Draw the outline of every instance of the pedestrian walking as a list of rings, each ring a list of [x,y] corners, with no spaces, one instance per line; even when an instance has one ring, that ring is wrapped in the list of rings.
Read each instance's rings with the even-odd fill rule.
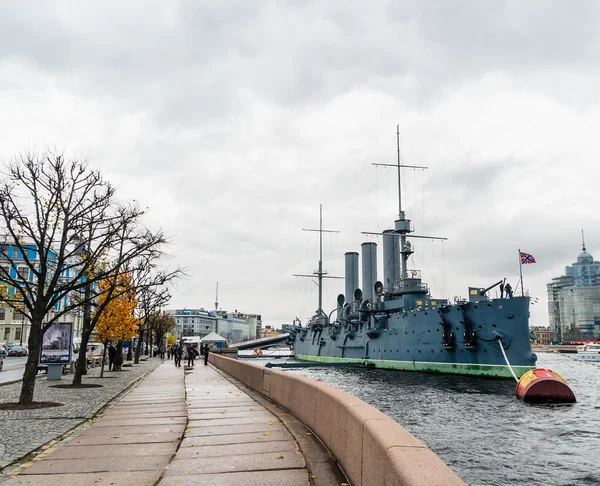
[[[188,367],[193,366],[194,366],[195,352],[194,348],[190,346],[188,346],[187,354],[188,358],[187,365]]]
[[[171,358],[171,345],[168,345],[167,348],[167,359],[170,360]]]
[[[181,363],[181,359],[183,354],[183,350],[181,344],[175,346],[174,351],[174,357],[175,365],[176,367],[180,367]]]
[[[113,367],[116,356],[116,349],[114,345],[110,344],[108,349],[109,367],[109,371],[111,371]]]
[[[161,345],[160,348],[160,357],[161,361],[164,361],[165,357],[165,349],[164,345]]]
[[[206,366],[208,362],[209,347],[207,343],[204,347],[204,365]]]

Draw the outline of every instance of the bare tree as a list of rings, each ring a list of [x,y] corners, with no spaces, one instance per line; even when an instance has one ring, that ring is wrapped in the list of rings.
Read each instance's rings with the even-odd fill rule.
[[[169,314],[163,311],[159,311],[150,316],[149,322],[149,326],[152,331],[154,337],[153,339],[153,343],[160,347],[164,338],[167,333],[172,331],[175,327],[175,319]]]
[[[42,154],[26,153],[11,163],[0,183],[0,256],[8,265],[0,265],[0,283],[4,283],[5,291],[0,293],[0,302],[22,312],[31,323],[28,343],[29,353],[25,369],[19,404],[32,404],[43,333],[54,322],[97,299],[94,289],[99,280],[119,274],[136,261],[147,258],[153,261],[161,254],[161,247],[166,241],[162,232],[152,232],[141,225],[140,220],[144,211],[135,205],[123,205],[115,202],[115,190],[98,171],[91,169],[86,161],[66,160],[62,154],[46,153]],[[85,347],[93,328],[89,304],[84,313],[82,347],[77,368],[85,367]]]
[[[138,364],[145,335],[146,335],[149,346],[152,343],[149,337],[152,330],[151,321],[152,316],[170,301],[171,296],[167,288],[155,287],[156,288],[148,287],[137,294],[138,300],[138,307],[137,312],[140,320],[138,341],[135,352],[134,363]]]

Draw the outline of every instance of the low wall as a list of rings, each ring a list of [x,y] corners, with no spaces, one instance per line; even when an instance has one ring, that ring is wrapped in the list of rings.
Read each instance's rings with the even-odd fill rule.
[[[220,369],[289,411],[311,429],[330,450],[354,486],[437,486],[452,486],[465,484],[449,467],[426,446],[392,419],[351,394],[319,382],[282,371],[228,358],[210,353],[209,361]]]

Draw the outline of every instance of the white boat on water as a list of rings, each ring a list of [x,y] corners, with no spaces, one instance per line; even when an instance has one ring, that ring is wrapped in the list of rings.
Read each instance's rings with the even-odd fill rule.
[[[581,346],[577,346],[577,357],[582,360],[596,362],[600,363],[600,343],[591,342]]]
[[[262,350],[258,349],[250,350],[242,350],[238,352],[238,358],[286,358],[293,357],[293,352],[288,348],[275,348],[273,349],[266,349]]]

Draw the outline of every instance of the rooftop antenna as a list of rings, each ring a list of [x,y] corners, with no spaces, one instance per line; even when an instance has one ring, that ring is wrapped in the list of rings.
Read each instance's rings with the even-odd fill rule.
[[[322,309],[322,279],[325,278],[342,279],[343,277],[328,276],[326,271],[323,271],[322,261],[323,259],[323,251],[322,247],[323,233],[339,233],[339,231],[331,230],[323,230],[322,204],[320,204],[320,224],[319,229],[303,229],[303,231],[315,232],[319,232],[319,257],[318,270],[311,274],[293,274],[297,277],[312,277],[317,276],[318,280],[319,298],[317,314],[322,316],[324,313]]]
[[[585,252],[586,250],[584,236],[584,231],[583,229],[581,230],[582,236],[582,251]]]
[[[215,306],[215,310],[218,310],[218,280],[216,283],[216,291]]]

